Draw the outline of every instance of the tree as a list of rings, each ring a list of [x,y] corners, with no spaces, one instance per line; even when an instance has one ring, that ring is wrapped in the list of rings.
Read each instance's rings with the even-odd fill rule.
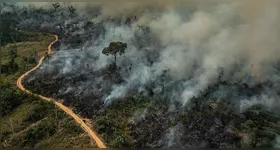
[[[169,70],[163,70],[163,74],[161,75],[160,79],[162,86],[162,91],[164,94],[165,88],[165,83],[167,79],[167,71]]]
[[[65,11],[61,10],[60,14],[63,18],[64,14],[64,12]]]
[[[57,2],[52,4],[54,8],[55,13],[56,11],[60,6],[60,3]]]
[[[117,42],[111,42],[109,46],[110,47],[105,47],[102,51],[102,53],[108,56],[110,54],[114,56],[114,66],[116,70],[117,65],[116,64],[116,57],[119,52],[119,55],[123,55],[121,54],[125,53],[125,49],[127,48],[127,43],[123,43],[119,41]]]
[[[18,64],[17,66],[15,59],[16,61],[17,53],[17,49],[14,45],[9,51],[9,56],[10,58],[9,63],[9,67],[11,70],[11,72],[14,72],[17,68],[18,70]]]
[[[73,18],[76,12],[76,10],[73,6],[69,6],[68,9],[70,14],[71,20]]]

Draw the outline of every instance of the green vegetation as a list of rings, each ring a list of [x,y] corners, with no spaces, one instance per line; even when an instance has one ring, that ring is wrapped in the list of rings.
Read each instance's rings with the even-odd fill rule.
[[[21,96],[18,91],[12,88],[7,84],[1,84],[0,87],[0,100],[1,98],[0,105],[0,112],[1,112],[0,116],[3,116],[9,113],[15,108],[21,104],[23,102],[19,99],[22,99]],[[15,96],[19,98],[14,98]]]
[[[132,138],[130,135],[130,131],[127,125],[128,125],[129,122],[131,117],[133,117],[134,113],[138,110],[143,109],[150,105],[152,101],[147,98],[141,97],[130,97],[118,101],[114,101],[107,107],[105,115],[96,117],[96,127],[95,127],[100,134],[101,132],[104,139],[104,140],[108,142],[108,146],[116,148],[117,147],[131,147],[132,142]]]
[[[83,131],[74,121],[73,119],[68,117],[65,113],[57,108],[51,103],[43,101],[36,97],[28,95],[16,89],[10,85],[1,85],[1,91],[7,91],[5,94],[1,93],[1,113],[3,109],[6,114],[1,114],[1,145],[4,147],[59,147],[95,147],[95,145],[91,143],[91,140]],[[13,96],[13,101],[17,102],[17,106],[8,101]]]
[[[4,45],[6,46],[0,47],[0,54],[1,52],[0,59],[0,71],[1,69],[0,76],[0,81],[3,82],[7,82],[12,83],[23,73],[27,70],[35,66],[36,64],[36,60],[39,52],[46,50],[50,42],[54,40],[53,36],[49,34],[31,33],[22,31],[18,31],[22,34],[28,37],[25,42],[11,43]]]
[[[26,37],[24,42],[12,43],[5,43],[5,46],[0,47],[1,70],[0,75],[0,124],[1,122],[0,131],[0,135],[1,147],[34,148],[32,147],[52,148],[61,147],[59,148],[76,147],[97,147],[92,141],[75,122],[72,118],[68,117],[64,112],[60,110],[53,104],[42,100],[37,97],[24,93],[17,88],[15,84],[18,77],[23,73],[35,66],[38,54],[43,50],[46,50],[50,42],[54,40],[53,36],[49,34],[31,33],[20,31],[17,32]]]
[[[240,122],[235,122],[236,126],[240,131],[244,131],[248,133],[249,139],[250,139],[248,143],[250,147],[255,147],[253,148],[260,147],[273,147],[276,143],[275,144],[276,136],[280,134],[280,119],[279,115],[274,114],[267,110],[264,106],[260,105],[254,105],[244,112],[244,116],[245,118]]]

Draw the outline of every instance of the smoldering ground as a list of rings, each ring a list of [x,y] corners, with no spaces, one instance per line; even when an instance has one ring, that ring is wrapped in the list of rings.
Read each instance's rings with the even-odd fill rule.
[[[111,3],[101,3],[71,4],[80,10],[76,18],[65,17],[65,20],[49,23],[45,20],[32,22],[44,27],[48,26],[53,30],[59,23],[63,29],[61,35],[62,39],[59,51],[51,55],[47,61],[25,81],[32,83],[51,80],[59,82],[55,84],[58,91],[54,93],[60,97],[72,96],[77,97],[83,101],[100,102],[108,106],[112,101],[132,95],[141,95],[168,100],[170,104],[168,111],[179,111],[183,107],[188,107],[192,99],[203,97],[205,101],[211,100],[224,101],[234,104],[237,111],[244,111],[248,107],[257,103],[263,104],[272,110],[277,110],[279,106],[278,92],[279,86],[279,56],[280,46],[278,41],[280,34],[279,2],[275,1],[236,1],[223,3],[167,3],[163,4],[137,3],[119,3],[117,8]],[[128,47],[125,54],[116,58],[119,69],[117,74],[110,72],[110,66],[113,62],[113,57],[102,54],[101,50],[113,41],[121,41],[127,43]],[[85,30],[85,24],[92,21],[92,28]],[[170,135],[181,126],[179,125],[170,130]],[[82,39],[78,45],[74,41],[78,39]],[[30,22],[24,22],[23,25],[28,26]],[[69,24],[74,26],[66,28]],[[93,36],[87,36],[90,32]]]
[[[123,21],[119,24],[104,21],[103,26],[105,33],[101,36],[95,39],[87,39],[91,43],[85,51],[72,50],[68,51],[62,51],[52,56],[50,61],[42,66],[42,72],[50,71],[59,66],[59,70],[56,76],[64,75],[68,73],[79,74],[104,68],[110,64],[112,59],[102,54],[101,50],[105,47],[112,41],[122,41],[128,43],[128,49],[125,55],[118,57],[117,61],[119,66],[123,68],[120,72],[121,76],[125,81],[120,84],[113,84],[110,93],[105,93],[104,100],[109,101],[115,98],[123,97],[132,89],[145,90],[145,85],[154,82],[155,86],[153,90],[160,90],[161,86],[158,81],[164,70],[168,70],[167,73],[166,87],[170,93],[166,94],[171,100],[181,101],[185,106],[193,96],[198,96],[201,91],[214,84],[222,72],[221,80],[230,83],[238,82],[247,84],[253,86],[259,83],[268,82],[272,82],[273,86],[277,86],[277,72],[276,68],[278,59],[279,45],[277,41],[279,35],[278,2],[264,2],[256,11],[253,16],[249,17],[252,3],[234,2],[229,3],[227,2],[213,6],[193,5],[172,5],[160,8],[151,5],[135,3],[129,4],[123,4],[124,9],[116,10],[112,8],[112,4],[101,4],[95,3],[94,7],[101,6],[100,14],[96,17],[91,19],[95,21],[102,21],[101,17],[124,19],[123,18],[136,16],[135,20],[128,24]],[[79,28],[74,34],[85,34],[83,29]],[[130,73],[124,72],[124,68],[128,68],[132,63],[132,67]],[[58,59],[63,62],[55,63]],[[139,11],[146,7],[146,11]],[[142,25],[145,29],[138,27]],[[84,7],[82,3],[79,7]],[[87,63],[89,67],[85,69]],[[180,91],[174,87],[180,88]],[[135,10],[136,7],[141,9]],[[128,11],[118,12],[122,10]],[[93,83],[95,79],[91,79]],[[245,80],[248,78],[252,80]]]

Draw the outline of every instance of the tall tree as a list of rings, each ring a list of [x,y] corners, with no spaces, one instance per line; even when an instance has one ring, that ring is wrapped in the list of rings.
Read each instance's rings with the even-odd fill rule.
[[[76,10],[73,6],[69,6],[68,8],[70,15],[71,20],[74,16],[76,12]]]
[[[56,2],[51,4],[53,5],[54,8],[55,13],[56,11],[60,6],[60,3]]]
[[[116,64],[116,60],[117,54],[121,55],[125,53],[125,49],[127,48],[127,43],[123,43],[119,41],[117,42],[111,42],[109,45],[109,47],[105,47],[102,51],[102,53],[108,56],[109,54],[114,56],[114,62],[115,70],[117,66]]]

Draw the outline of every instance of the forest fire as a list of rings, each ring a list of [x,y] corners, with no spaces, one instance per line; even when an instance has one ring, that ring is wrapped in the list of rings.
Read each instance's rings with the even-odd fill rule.
[[[100,134],[104,134],[104,140],[112,147],[244,147],[248,145],[252,147],[272,147],[278,144],[276,140],[280,133],[278,110],[280,108],[279,93],[280,80],[279,76],[280,44],[280,19],[279,14],[280,3],[273,1],[257,3],[256,9],[252,10],[253,2],[249,1],[215,2],[169,2],[163,3],[138,3],[120,2],[118,9],[111,3],[55,3],[51,4],[35,3],[33,7],[20,4],[2,6],[2,15],[6,11],[15,13],[19,16],[24,16],[17,25],[18,29],[59,34],[59,44],[54,46],[56,52],[49,55],[48,60],[43,62],[40,68],[29,74],[24,81],[25,87],[37,93],[58,99],[62,99],[65,105],[73,107],[75,111],[95,122],[94,126]],[[244,136],[250,139],[244,144]],[[263,140],[256,142],[260,136]],[[42,9],[36,5],[43,5]]]

